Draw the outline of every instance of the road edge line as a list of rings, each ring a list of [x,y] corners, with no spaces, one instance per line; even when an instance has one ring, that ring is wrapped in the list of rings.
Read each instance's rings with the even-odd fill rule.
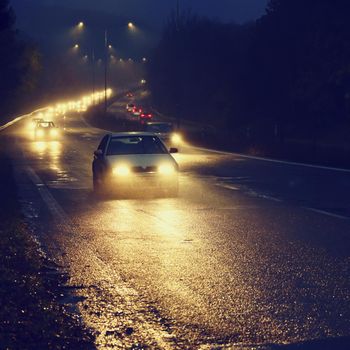
[[[318,169],[334,171],[350,173],[350,169],[343,168],[331,167],[313,164],[303,163],[288,161],[281,160],[269,158],[253,156],[240,153],[224,151],[222,151],[206,148],[194,146],[189,146],[192,148],[196,150],[204,151],[223,155],[230,155],[241,156],[239,157],[250,159],[275,163],[290,165],[295,166],[300,166]]]

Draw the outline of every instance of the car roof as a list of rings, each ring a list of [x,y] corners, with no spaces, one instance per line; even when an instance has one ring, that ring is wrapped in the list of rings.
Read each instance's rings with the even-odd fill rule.
[[[121,132],[119,133],[108,134],[113,138],[116,137],[137,136],[154,136],[158,137],[155,133],[151,132]]]
[[[145,125],[174,125],[170,122],[149,122]]]
[[[54,122],[52,121],[48,121],[42,120],[38,122],[37,125],[38,126],[40,126],[42,124],[47,124],[52,126],[53,124],[54,126]]]

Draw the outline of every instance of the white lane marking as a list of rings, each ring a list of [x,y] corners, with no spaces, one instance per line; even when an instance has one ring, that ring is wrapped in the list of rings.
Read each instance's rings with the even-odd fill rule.
[[[26,170],[27,173],[32,182],[34,183],[38,190],[41,197],[49,209],[54,218],[55,219],[63,223],[68,224],[70,220],[68,216],[52,195],[49,191],[48,189],[43,182],[31,167],[27,167]]]
[[[66,183],[61,182],[63,183],[48,183],[48,187],[53,189],[72,190],[89,190],[90,188],[89,186],[85,186],[78,184],[73,184],[68,182]]]
[[[262,194],[264,193],[259,193],[252,190],[247,190],[249,191],[243,192],[247,195],[253,197],[260,198],[277,202],[281,203],[283,200],[279,198],[268,195]]]
[[[268,158],[252,156],[244,154],[232,152],[228,152],[215,150],[204,148],[192,146],[190,148],[201,151],[206,152],[214,153],[224,155],[233,155],[238,156],[244,158],[256,160],[269,162],[282,164],[295,166],[299,166],[318,169],[342,172],[350,173],[350,169],[331,167],[324,166],[320,165],[315,165],[311,164],[294,162]]]
[[[218,183],[214,185],[216,185],[216,186],[231,190],[239,191],[240,189],[241,188],[232,185],[220,183]]]
[[[344,220],[350,220],[350,217],[342,215],[337,214],[330,212],[314,208],[308,207],[300,207],[306,210],[331,217]],[[262,194],[252,191],[247,191],[249,192],[245,192],[245,194],[255,197],[273,201],[275,202],[282,203],[284,202],[284,200],[279,198],[267,195]],[[215,183],[216,186],[231,190],[238,191],[244,191],[243,189],[235,186],[223,183]]]
[[[2,126],[0,126],[0,131],[1,131],[24,119],[25,118],[32,116],[34,114],[38,113],[47,109],[49,107],[45,107],[38,109],[28,114],[22,115],[17,117],[11,121],[10,121]]]
[[[345,216],[336,214],[326,211],[309,207],[304,207],[302,208],[319,214],[320,214],[344,220],[350,220],[350,217]]]
[[[258,194],[257,196],[261,198],[277,202],[282,203],[283,201],[284,200],[275,197],[269,196],[268,195]]]

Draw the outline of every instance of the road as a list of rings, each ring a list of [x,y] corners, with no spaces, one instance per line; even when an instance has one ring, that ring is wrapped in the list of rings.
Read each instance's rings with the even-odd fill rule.
[[[96,198],[92,192],[91,165],[92,155],[104,131],[89,126],[80,114],[67,115],[64,137],[56,142],[34,142],[24,127],[25,121],[20,121],[5,131],[13,146],[12,156],[16,166],[16,174],[23,210],[43,248],[68,276],[69,296],[66,301],[76,307],[84,323],[95,331],[97,346],[102,349],[122,348],[197,349],[225,348],[240,349],[272,349],[277,343],[288,349],[301,341],[305,349],[311,344],[320,350],[329,343],[332,349],[350,349],[350,199],[350,171],[250,158],[240,155],[197,148],[188,144],[175,157],[181,167],[179,198],[162,198],[153,194],[128,198]]]

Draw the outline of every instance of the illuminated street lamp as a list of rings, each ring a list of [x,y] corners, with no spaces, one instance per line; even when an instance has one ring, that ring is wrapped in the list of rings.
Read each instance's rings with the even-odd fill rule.
[[[77,45],[76,43],[74,46],[75,49],[78,49],[79,47],[78,43]]]
[[[135,26],[133,26],[135,25],[131,22],[128,23],[128,28],[130,29],[134,29]]]
[[[84,23],[83,22],[79,22],[78,25],[79,28],[83,28],[84,27]]]

